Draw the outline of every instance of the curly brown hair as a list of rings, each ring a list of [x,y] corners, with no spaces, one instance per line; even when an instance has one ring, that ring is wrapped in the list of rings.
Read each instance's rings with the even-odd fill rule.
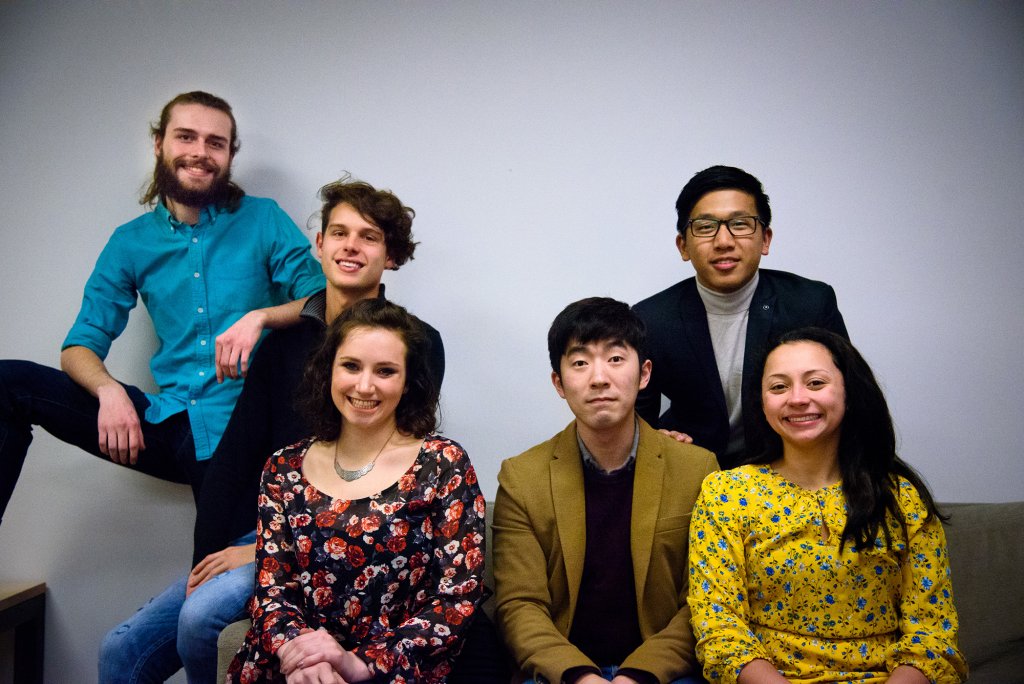
[[[428,368],[430,344],[423,322],[400,306],[381,298],[360,300],[339,316],[329,327],[323,342],[308,361],[299,395],[299,407],[317,439],[331,441],[338,438],[342,429],[341,415],[333,400],[331,390],[334,362],[337,351],[350,332],[358,328],[384,328],[398,335],[405,345],[406,382],[405,391],[395,411],[396,426],[402,433],[419,437],[436,430],[439,399],[439,388]]]
[[[418,243],[412,240],[412,224],[415,213],[413,209],[402,204],[401,200],[389,190],[378,190],[368,183],[354,180],[347,174],[340,179],[323,186],[318,193],[323,205],[319,213],[321,221],[321,233],[325,232],[333,209],[339,204],[346,203],[352,206],[363,218],[384,232],[387,255],[394,263],[394,270],[413,258],[415,248]]]

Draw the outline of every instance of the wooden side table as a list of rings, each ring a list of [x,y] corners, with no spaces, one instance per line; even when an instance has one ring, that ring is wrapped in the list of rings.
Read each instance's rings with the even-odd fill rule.
[[[43,684],[45,609],[45,583],[19,582],[0,582],[0,631],[14,630],[14,665],[13,678],[14,684]]]

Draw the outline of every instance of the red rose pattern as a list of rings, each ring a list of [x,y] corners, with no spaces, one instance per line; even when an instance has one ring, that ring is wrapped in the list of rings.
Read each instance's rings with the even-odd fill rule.
[[[393,485],[373,497],[357,500],[337,500],[317,490],[301,475],[302,464],[310,439],[281,451],[265,467],[261,489],[257,546],[257,591],[249,609],[254,623],[229,671],[229,682],[282,682],[275,653],[281,645],[299,634],[300,629],[325,627],[346,649],[353,650],[374,671],[374,681],[443,683],[461,646],[461,637],[483,598],[484,503],[470,459],[457,443],[433,434],[426,438],[413,466]]]

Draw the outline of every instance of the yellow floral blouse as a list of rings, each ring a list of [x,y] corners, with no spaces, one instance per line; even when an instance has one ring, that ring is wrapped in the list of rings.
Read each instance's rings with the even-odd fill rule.
[[[845,502],[841,483],[810,492],[784,479],[766,465],[749,465],[707,476],[691,521],[689,602],[699,658],[709,682],[735,682],[742,667],[757,657],[770,661],[788,680],[802,682],[886,682],[890,671],[902,663],[920,669],[932,682],[957,683],[966,678],[967,665],[957,647],[958,620],[953,601],[944,533],[937,517],[925,522],[926,509],[912,483],[900,478],[897,502],[907,524],[906,537],[895,519],[887,521],[896,550],[889,549],[881,533],[872,549],[857,553],[849,542],[842,548],[837,545],[846,521]]]

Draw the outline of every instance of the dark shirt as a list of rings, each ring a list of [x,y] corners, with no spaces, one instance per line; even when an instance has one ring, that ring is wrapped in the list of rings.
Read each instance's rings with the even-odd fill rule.
[[[325,314],[326,292],[322,291],[310,296],[297,325],[271,332],[259,347],[246,378],[243,389],[206,475],[198,501],[194,537],[193,566],[210,554],[224,549],[237,539],[255,528],[260,477],[267,459],[278,450],[308,436],[312,432],[296,409],[294,400],[309,356],[323,340],[326,331]],[[439,388],[444,374],[444,350],[440,335],[434,328],[424,323],[431,345],[430,367]],[[384,286],[380,285],[380,296],[384,298]]]
[[[586,548],[578,601],[568,640],[593,661],[601,666],[620,665],[643,641],[639,627],[630,538],[634,469],[632,464],[608,474],[593,467],[584,467],[586,533]]]

